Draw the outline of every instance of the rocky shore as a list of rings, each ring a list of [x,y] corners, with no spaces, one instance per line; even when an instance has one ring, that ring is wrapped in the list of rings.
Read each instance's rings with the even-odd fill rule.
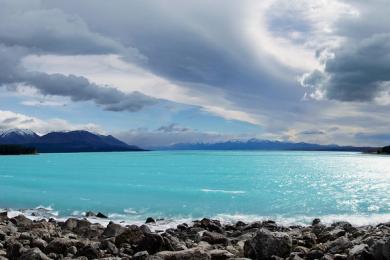
[[[280,226],[272,221],[262,221],[250,223],[238,222],[234,224],[222,224],[216,220],[205,219],[194,221],[191,225],[185,224],[178,225],[176,229],[169,229],[159,232],[152,232],[147,225],[138,226],[134,225],[124,227],[111,221],[106,227],[99,224],[94,224],[85,219],[70,218],[63,222],[52,219],[48,220],[31,220],[22,215],[10,219],[4,211],[0,216],[0,260],[7,259],[118,259],[156,260],[193,259],[289,259],[293,260],[308,259],[339,259],[390,259],[390,223],[384,223],[379,225],[356,227],[346,222],[337,222],[329,226],[323,225],[319,219],[314,219],[311,226]],[[153,226],[154,219],[148,217],[147,222]]]

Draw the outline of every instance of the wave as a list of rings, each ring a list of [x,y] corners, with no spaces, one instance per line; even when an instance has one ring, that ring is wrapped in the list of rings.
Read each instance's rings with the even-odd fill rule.
[[[381,214],[377,213],[373,214],[340,214],[342,215],[333,214],[313,216],[303,215],[297,216],[273,215],[263,216],[265,215],[243,214],[235,213],[237,214],[219,214],[212,216],[204,216],[210,218],[219,220],[224,224],[230,224],[242,221],[246,223],[250,223],[255,221],[272,220],[276,221],[280,225],[288,226],[293,225],[301,225],[303,226],[310,225],[314,218],[320,218],[322,223],[329,225],[338,221],[346,221],[356,226],[375,225],[390,221],[390,213],[385,213]],[[70,217],[77,218],[85,218],[85,212],[81,211],[74,211],[70,216],[60,216],[58,212],[52,207],[39,206],[32,209],[22,209],[18,210],[10,209],[0,209],[0,211],[7,211],[10,218],[14,217],[21,214],[33,220],[46,219],[54,218],[59,221],[64,221]],[[92,223],[98,223],[104,226],[106,226],[111,220],[124,226],[129,225],[144,225],[147,216],[144,214],[133,214],[133,209],[127,209],[122,213],[112,213],[108,214],[108,219],[104,219],[95,217],[88,217],[87,219]],[[194,218],[190,216],[177,216],[177,217],[162,219],[157,219],[156,223],[147,224],[152,231],[163,231],[169,228],[175,228],[178,224],[187,223],[188,225],[192,225],[193,221],[201,218]]]
[[[201,189],[202,192],[213,193],[219,193],[236,194],[242,194],[246,193],[246,191],[236,190],[231,191],[227,190],[211,189]]]

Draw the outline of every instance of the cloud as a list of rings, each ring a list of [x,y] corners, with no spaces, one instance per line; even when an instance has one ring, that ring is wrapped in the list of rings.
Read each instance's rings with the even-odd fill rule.
[[[155,131],[158,131],[166,133],[184,132],[191,131],[191,129],[185,127],[181,127],[176,124],[173,123],[166,126],[162,126],[160,127]]]
[[[76,102],[81,101],[92,101],[106,110],[111,111],[126,111],[135,112],[140,110],[145,106],[152,105],[158,101],[139,92],[125,93],[115,88],[104,86],[104,87],[90,82],[87,78],[81,76],[56,74],[49,74],[41,72],[36,72],[26,71],[19,63],[21,58],[26,52],[26,48],[16,47],[8,47],[0,44],[0,59],[2,63],[0,66],[0,86],[7,85],[9,90],[17,90],[17,84],[23,84],[34,87],[43,95],[51,95],[67,97]]]
[[[301,135],[324,135],[325,133],[324,131],[316,130],[306,130],[299,133]]]
[[[175,144],[180,143],[198,143],[202,142],[206,143],[222,141],[225,141],[237,138],[243,138],[238,135],[233,135],[199,131],[185,127],[182,127],[176,124],[171,124],[169,125],[162,126],[157,129],[153,131],[145,128],[136,129],[132,129],[128,131],[114,133],[115,136],[121,140],[129,144],[133,144],[145,148],[151,149],[155,148],[164,147]]]
[[[331,53],[323,61],[324,64],[321,70],[316,69],[311,72],[304,75],[301,82],[311,97],[318,98],[324,98],[348,102],[368,102],[382,100],[390,96],[390,54],[390,28],[379,25],[389,23],[388,15],[390,8],[379,0],[364,4],[362,1],[348,1],[357,11],[358,15],[342,18],[334,25],[337,29],[337,34],[344,39],[337,47],[332,47],[318,51]],[[374,21],[378,23],[378,27],[372,27]]]
[[[100,126],[91,123],[85,124],[74,124],[62,119],[54,118],[49,119],[45,120],[35,117],[33,117],[23,114],[5,110],[0,110],[0,129],[11,129],[15,128],[24,129],[29,129],[39,134],[45,134],[52,131],[84,130],[100,133],[104,133]]]
[[[118,42],[91,31],[87,25],[79,17],[66,14],[58,9],[47,9],[42,6],[41,1],[23,1],[15,3],[14,1],[1,1],[0,20],[0,86],[7,86],[9,90],[15,90],[17,84],[24,84],[36,88],[41,94],[68,97],[73,101],[92,101],[106,110],[113,111],[124,111],[137,112],[145,106],[156,104],[157,100],[139,92],[125,93],[113,87],[94,84],[84,77],[74,75],[50,74],[42,72],[27,71],[21,64],[22,59],[28,55],[37,54],[54,53],[60,55],[75,55],[118,53],[135,62],[144,59],[135,48],[125,46]]]

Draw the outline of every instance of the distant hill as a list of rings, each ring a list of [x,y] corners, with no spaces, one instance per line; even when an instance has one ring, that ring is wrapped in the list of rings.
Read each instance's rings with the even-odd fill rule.
[[[381,154],[390,154],[390,146],[386,146],[384,147],[383,147],[377,150],[376,153]]]
[[[366,151],[373,148],[367,147],[340,146],[332,144],[330,145],[324,145],[308,143],[300,142],[299,143],[289,142],[274,141],[254,139],[252,139],[245,141],[230,141],[214,143],[185,143],[175,144],[171,146],[159,148],[165,150],[290,150],[313,151]]]
[[[42,136],[40,136],[29,130],[12,129],[12,130],[0,131],[0,144],[17,144],[36,148],[40,153],[61,152],[98,152],[121,151],[142,151],[144,150],[136,146],[129,145],[109,135],[108,136],[95,134],[87,131],[52,132]]]
[[[36,154],[37,152],[37,150],[35,148],[22,146],[21,145],[3,144],[5,145],[0,144],[0,155],[13,155],[32,154]]]

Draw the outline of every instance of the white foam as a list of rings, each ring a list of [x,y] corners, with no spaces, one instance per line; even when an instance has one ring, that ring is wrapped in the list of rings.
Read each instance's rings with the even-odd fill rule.
[[[227,190],[211,189],[201,189],[202,192],[215,193],[219,193],[236,194],[242,194],[246,193],[246,191],[236,190],[231,191]]]
[[[137,214],[137,211],[136,211],[131,208],[126,208],[128,209],[124,209],[124,212],[128,214]]]
[[[314,216],[301,215],[292,217],[283,215],[265,216],[250,214],[219,214],[212,216],[206,216],[212,219],[216,219],[225,224],[235,223],[238,221],[242,221],[246,223],[250,223],[255,221],[274,220],[277,224],[286,226],[295,225],[310,225],[314,218],[320,218],[322,223],[329,225],[338,221],[346,221],[356,226],[373,225],[390,221],[390,213],[381,214],[377,213],[369,214],[338,215],[334,214]],[[33,209],[23,209],[19,210],[7,209],[2,209],[8,212],[8,216],[11,218],[21,214],[33,220],[46,219],[53,218],[59,221],[65,221],[68,217],[85,218],[85,216],[82,211],[76,211],[72,212],[71,216],[59,216],[58,211],[56,211],[50,206],[39,206]],[[112,213],[108,215],[108,219],[104,219],[95,217],[86,218],[92,223],[98,223],[104,226],[106,226],[111,220],[124,226],[129,225],[144,225],[146,218],[144,214],[124,214]],[[179,224],[186,223],[189,225],[193,225],[193,220],[202,218],[184,217],[181,216],[176,218],[157,219],[156,223],[151,223],[146,225],[153,231],[163,231],[169,228],[175,228]],[[126,209],[125,212],[135,212],[131,209]]]

